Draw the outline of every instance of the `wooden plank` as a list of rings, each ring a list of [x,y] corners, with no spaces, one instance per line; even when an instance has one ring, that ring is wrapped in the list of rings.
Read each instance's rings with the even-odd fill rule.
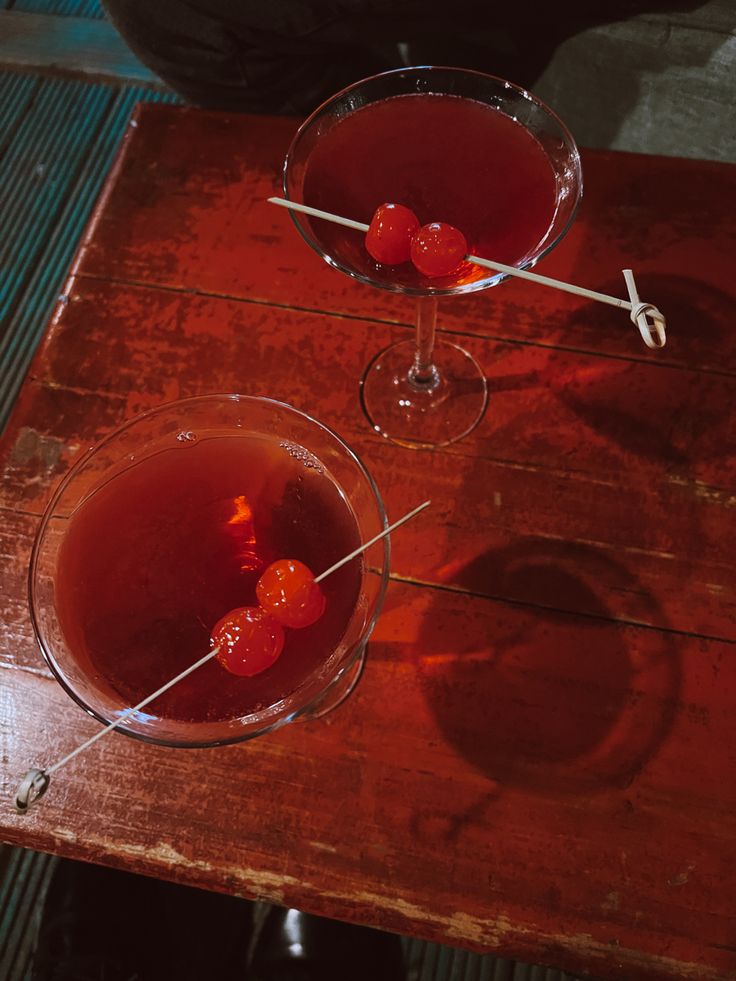
[[[0,594],[0,622],[2,626],[0,649],[0,662],[4,666],[27,669],[34,672],[50,676],[50,671],[45,665],[36,645],[30,618],[27,582],[32,542],[39,522],[38,516],[0,509],[0,560],[3,570],[3,588]]]
[[[59,71],[89,77],[165,87],[161,81],[132,54],[112,25],[107,20],[84,17],[59,16],[12,9],[0,11],[0,67],[31,70],[38,69]]]
[[[626,366],[626,385],[601,388],[605,370],[619,362],[531,347],[472,342],[496,387],[489,411],[475,435],[443,451],[416,454],[381,440],[366,425],[357,397],[357,371],[373,351],[398,336],[398,328],[240,302],[81,280],[63,306],[6,436],[7,461],[0,491],[0,503],[40,514],[54,485],[76,454],[126,418],[160,402],[210,391],[238,391],[281,398],[316,414],[350,441],[372,470],[392,514],[428,495],[436,502],[431,516],[397,536],[392,568],[401,577],[544,606],[735,640],[733,459],[726,453],[701,453],[699,448],[734,445],[728,416],[719,413],[720,404],[733,397],[731,380],[715,377],[705,387],[696,373],[642,364]],[[670,412],[654,411],[651,401],[632,397],[638,391],[672,399]],[[602,405],[614,428],[596,434],[589,423]],[[711,431],[689,425],[696,416],[713,420]],[[569,410],[570,391],[578,378],[575,412]],[[664,434],[679,450],[663,452]],[[657,389],[662,373],[675,376]],[[681,420],[682,441],[671,420]]]
[[[353,431],[370,432],[358,404],[357,385],[369,358],[394,340],[412,336],[407,329],[361,320],[162,290],[141,289],[83,279],[69,288],[59,309],[46,351],[41,354],[38,378],[50,384],[130,397],[128,412],[154,400],[169,401],[184,391],[249,391],[295,400],[302,408],[320,407],[330,422]],[[466,338],[464,344],[479,361],[489,381],[492,402],[480,426],[466,439],[441,451],[594,477],[617,486],[642,479],[676,484],[698,481],[712,489],[730,490],[736,482],[736,437],[732,415],[722,410],[735,398],[736,382],[729,376],[715,376],[643,362],[631,363],[584,353],[554,350],[534,345]]]
[[[395,322],[412,323],[412,301],[356,282],[322,262],[297,234],[288,215],[264,200],[279,191],[283,158],[297,124],[295,120],[209,113],[183,108],[141,107],[109,200],[82,259],[80,271],[101,277],[163,285]],[[445,299],[439,310],[443,327],[484,337],[525,341],[720,372],[736,370],[736,339],[724,325],[732,321],[736,304],[730,257],[736,229],[736,175],[729,165],[671,158],[648,158],[644,177],[639,155],[604,151],[583,151],[585,194],[577,219],[564,241],[537,267],[542,273],[618,296],[626,296],[620,269],[633,266],[644,297],[659,305],[668,316],[669,340],[664,352],[648,352],[624,312],[516,280],[471,296]]]
[[[4,838],[31,846],[197,884],[485,950],[499,950],[608,978],[727,978],[736,967],[733,945],[734,894],[721,886],[736,877],[736,790],[721,777],[736,764],[733,701],[736,661],[725,646],[555,614],[545,615],[485,600],[394,583],[370,650],[367,670],[355,695],[329,721],[291,726],[249,744],[210,751],[176,752],[113,736],[55,776],[52,792],[30,818],[3,813]],[[29,764],[55,760],[95,728],[54,683],[21,670],[4,670],[0,707],[0,732],[5,762],[0,785],[5,800]]]

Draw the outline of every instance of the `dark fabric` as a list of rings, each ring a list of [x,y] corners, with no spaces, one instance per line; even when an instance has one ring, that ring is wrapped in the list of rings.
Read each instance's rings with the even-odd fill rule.
[[[493,4],[485,0],[463,0],[462,4],[441,0],[352,0],[102,0],[110,18],[137,57],[185,99],[199,106],[240,111],[305,114],[343,86],[374,73],[409,64],[434,64],[477,69],[531,88],[561,40],[591,24],[623,19],[646,11],[690,9],[702,0],[576,0],[561,5]]]
[[[380,22],[388,20],[389,3],[361,3],[303,2],[299,0],[267,0],[261,3],[181,0],[105,0],[108,15],[136,55],[185,99],[203,107],[278,113],[304,113],[350,81],[402,64],[394,45],[393,58]],[[400,4],[396,7],[419,7],[418,3]],[[360,9],[371,7],[370,14]]]
[[[243,900],[97,866],[63,860],[57,865],[44,903],[30,981],[163,981],[170,978],[179,981],[239,981],[245,977],[252,922],[252,905]]]
[[[247,975],[248,981],[407,981],[408,972],[405,966],[400,937],[377,930],[310,915],[297,910],[272,907],[258,937]]]

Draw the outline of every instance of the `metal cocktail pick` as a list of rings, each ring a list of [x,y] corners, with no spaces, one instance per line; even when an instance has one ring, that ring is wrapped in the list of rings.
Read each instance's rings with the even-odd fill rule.
[[[622,270],[631,301],[629,301],[537,274],[511,266],[468,254],[465,259],[483,267],[512,276],[554,288],[630,311],[630,318],[633,324],[637,326],[646,345],[651,348],[662,348],[666,342],[666,319],[656,306],[640,301],[631,269]],[[285,199],[277,197],[269,197],[268,202],[357,230],[365,232],[369,231],[369,225]]]
[[[44,769],[34,767],[27,772],[17,789],[15,802],[18,813],[26,813],[32,805],[42,797],[48,788],[52,774],[107,734],[120,726],[131,716],[151,703],[162,694],[216,656],[220,649],[218,646],[134,706],[124,711],[119,718],[102,729],[53,765]],[[409,512],[316,577],[314,581],[318,583],[425,509],[431,504],[431,500],[427,500]]]

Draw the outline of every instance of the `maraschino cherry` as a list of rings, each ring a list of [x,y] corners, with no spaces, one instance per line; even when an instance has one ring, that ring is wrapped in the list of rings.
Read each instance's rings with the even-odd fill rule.
[[[218,621],[211,634],[211,646],[220,648],[216,656],[217,661],[230,672],[236,675],[249,677],[260,673],[273,665],[280,655],[284,646],[285,637],[282,625],[260,607],[241,607],[231,611]]]
[[[396,265],[409,261],[412,237],[419,230],[419,221],[412,210],[400,204],[384,203],[377,208],[370,223],[366,236],[365,243],[368,252],[379,264]]]
[[[455,227],[443,222],[432,222],[420,228],[412,238],[410,252],[412,262],[418,270],[428,277],[438,277],[452,274],[460,267],[467,253],[467,242],[463,234]]]
[[[321,617],[325,610],[326,600],[323,592],[312,573],[306,565],[294,559],[281,559],[268,566],[261,576],[256,587],[256,594],[261,605],[269,614],[285,626],[292,628],[303,628],[311,625]]]
[[[443,222],[432,222],[420,228],[418,219],[412,210],[400,204],[384,203],[377,208],[366,233],[365,245],[368,252],[377,262],[388,265],[398,265],[410,260],[421,273],[430,278],[452,275],[460,267],[468,251],[467,242],[462,232],[453,226]]]
[[[315,623],[324,613],[326,602],[325,596],[308,567],[297,560],[283,559],[269,565],[257,583],[256,592],[260,605],[238,608],[231,611],[216,624],[211,634],[211,648],[220,647],[215,657],[221,665],[235,675],[253,676],[272,666],[281,654],[285,641],[284,627],[303,628]]]

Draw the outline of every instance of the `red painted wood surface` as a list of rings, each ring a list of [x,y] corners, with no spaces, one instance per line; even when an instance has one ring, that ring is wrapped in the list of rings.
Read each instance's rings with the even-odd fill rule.
[[[3,564],[0,733],[3,741],[1,831],[5,840],[440,940],[619,979],[736,978],[736,655],[734,623],[734,284],[730,266],[736,217],[736,167],[599,152],[585,152],[586,199],[576,226],[540,271],[624,296],[619,268],[633,265],[644,296],[667,312],[671,337],[663,352],[649,353],[623,313],[527,284],[513,283],[441,306],[443,327],[458,333],[484,366],[493,392],[488,414],[472,437],[442,451],[411,452],[372,435],[357,404],[357,380],[371,354],[409,329],[412,308],[405,300],[355,284],[321,263],[302,243],[286,215],[262,201],[272,191],[295,122],[147,106],[139,112],[3,440],[0,503]],[[248,744],[212,751],[176,752],[112,736],[58,774],[46,800],[25,819],[14,815],[9,801],[19,776],[33,762],[52,762],[96,729],[50,678],[33,641],[24,595],[28,558],[37,520],[55,484],[79,450],[140,409],[180,396],[230,390],[276,396],[311,411],[343,434],[372,469],[392,514],[431,494],[432,514],[394,537],[393,580],[360,686],[341,709],[321,722],[295,725]]]

